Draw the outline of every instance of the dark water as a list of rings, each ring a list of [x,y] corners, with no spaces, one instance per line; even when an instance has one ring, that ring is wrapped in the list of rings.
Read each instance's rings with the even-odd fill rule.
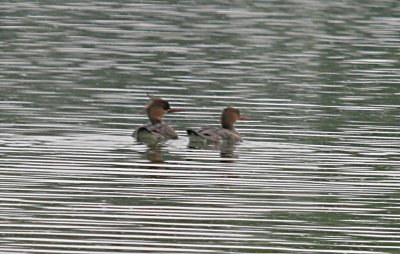
[[[0,12],[0,253],[298,253],[400,253],[400,159],[399,111],[400,81],[400,3],[395,0],[365,1],[347,0],[255,1],[30,1],[2,2]],[[167,116],[165,120],[177,129],[180,139],[151,147],[136,142],[129,136],[134,128],[147,122],[143,111],[147,92],[168,99],[172,106],[186,110],[181,113]],[[228,149],[193,149],[187,147],[186,128],[217,126],[220,112],[227,105],[236,107],[251,120],[238,123],[236,127],[246,141]]]

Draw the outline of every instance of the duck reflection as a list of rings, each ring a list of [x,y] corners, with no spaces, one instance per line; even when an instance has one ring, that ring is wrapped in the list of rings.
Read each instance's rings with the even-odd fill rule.
[[[145,158],[151,162],[154,163],[164,163],[163,155],[162,153],[162,149],[161,145],[157,144],[147,144],[147,149],[145,153]]]
[[[227,142],[227,141],[221,143],[219,148],[220,152],[220,157],[223,158],[239,158],[238,154],[236,152],[235,154],[236,143],[234,142]],[[223,162],[234,162],[234,160],[226,160]]]
[[[189,141],[188,147],[194,149],[216,150],[219,150],[220,158],[221,158],[220,162],[231,163],[233,163],[237,160],[231,160],[239,158],[238,154],[235,152],[236,146],[236,142],[228,140],[224,140],[218,143],[207,143],[201,142]]]

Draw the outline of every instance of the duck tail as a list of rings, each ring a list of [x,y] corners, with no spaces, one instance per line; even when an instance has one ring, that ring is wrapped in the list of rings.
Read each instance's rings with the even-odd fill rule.
[[[187,130],[187,134],[190,138],[190,136],[199,136],[200,138],[200,136],[195,130],[191,129],[187,129],[186,132]]]
[[[207,140],[200,134],[196,131],[191,129],[187,129],[187,134],[189,138],[190,145],[188,146],[199,146],[197,145],[202,144],[206,143]]]

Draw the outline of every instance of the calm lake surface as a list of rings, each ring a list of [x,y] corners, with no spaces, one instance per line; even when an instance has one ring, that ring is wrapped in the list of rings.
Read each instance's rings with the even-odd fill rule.
[[[396,0],[363,1],[359,0],[327,1],[320,0],[278,1],[251,0],[131,1],[39,1],[27,0],[1,3],[0,15],[0,253],[67,253],[71,254],[110,253],[400,253],[400,247],[400,17],[400,2]],[[238,122],[237,128],[245,141],[232,148],[189,149],[185,129],[219,125],[220,112],[227,106],[235,106],[250,120]],[[162,97],[185,112],[167,115],[165,121],[174,126],[181,138],[154,146],[138,143],[130,136],[135,127],[147,123],[144,107],[148,100],[146,92]]]

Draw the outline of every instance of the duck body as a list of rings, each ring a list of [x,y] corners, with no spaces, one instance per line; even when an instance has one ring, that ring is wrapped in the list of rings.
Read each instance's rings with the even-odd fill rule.
[[[208,127],[210,128],[202,128],[198,130],[188,129],[187,132],[190,141],[195,142],[199,142],[217,143],[223,140],[224,141],[241,142],[242,140],[241,136],[240,135],[236,130],[232,130],[221,128],[214,128]]]
[[[150,100],[146,106],[146,113],[151,123],[152,124],[141,126],[136,128],[132,135],[136,140],[140,142],[151,143],[165,141],[171,139],[177,139],[178,136],[173,128],[162,121],[163,116],[167,113],[172,113],[181,111],[182,110],[172,109],[167,101],[160,98],[148,95]]]
[[[171,139],[175,139],[179,138],[175,131],[172,127],[166,124],[162,123],[158,123],[156,124],[152,124],[138,127],[133,133],[132,135],[137,141],[142,142],[151,141],[156,142],[160,142],[165,141]]]
[[[189,142],[193,145],[196,144],[219,143],[220,141],[231,142],[235,143],[243,141],[240,135],[235,129],[234,124],[237,120],[248,120],[244,117],[241,117],[238,109],[230,107],[228,107],[223,110],[221,117],[221,128],[213,128],[209,127],[205,128],[202,128],[198,130],[188,129],[187,134],[189,138]]]

